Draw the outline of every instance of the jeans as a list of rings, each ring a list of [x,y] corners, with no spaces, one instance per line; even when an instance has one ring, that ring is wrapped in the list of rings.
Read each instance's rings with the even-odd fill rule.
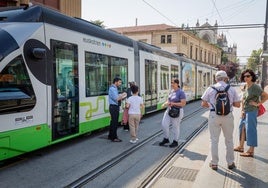
[[[258,143],[257,142],[257,115],[258,111],[257,110],[255,111],[246,112],[245,128],[246,128],[247,145],[250,146],[257,147]]]

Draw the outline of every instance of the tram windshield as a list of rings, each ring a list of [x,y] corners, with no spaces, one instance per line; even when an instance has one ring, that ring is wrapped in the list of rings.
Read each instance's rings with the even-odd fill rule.
[[[31,110],[34,106],[36,102],[35,96],[30,79],[25,66],[23,62],[22,56],[18,56],[12,61],[2,70],[0,72],[0,114],[5,114],[18,112],[27,111]]]
[[[10,34],[5,31],[1,29],[0,30],[0,45],[1,43],[0,48],[0,61],[6,56],[18,48],[18,45],[14,39]]]

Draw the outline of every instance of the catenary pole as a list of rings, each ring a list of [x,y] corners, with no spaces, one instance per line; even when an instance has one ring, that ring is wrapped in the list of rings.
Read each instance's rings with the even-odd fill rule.
[[[263,54],[266,53],[267,49],[267,30],[268,14],[268,0],[266,2],[266,15],[264,27],[264,34],[263,49]],[[264,86],[265,87],[267,83],[266,84],[267,80],[267,62],[266,58],[263,58],[262,65],[262,80],[261,85],[264,90]]]

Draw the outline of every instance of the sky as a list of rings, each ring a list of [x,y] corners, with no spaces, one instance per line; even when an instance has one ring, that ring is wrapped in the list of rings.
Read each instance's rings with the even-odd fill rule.
[[[258,24],[265,24],[266,8],[266,0],[184,0],[82,0],[82,18],[89,21],[101,20],[107,28],[135,26],[137,18],[137,22],[138,26],[144,25],[165,24],[181,28],[182,24],[187,25],[190,27],[195,27],[198,19],[201,26],[207,21],[210,25],[214,25],[217,20],[218,26],[231,25]],[[263,48],[264,32],[264,27],[259,28],[235,29],[229,29],[219,30],[218,33],[222,33],[226,35],[229,47],[233,47],[233,44],[237,44],[237,54],[241,64],[245,64],[248,58],[251,54],[253,50],[257,50]]]

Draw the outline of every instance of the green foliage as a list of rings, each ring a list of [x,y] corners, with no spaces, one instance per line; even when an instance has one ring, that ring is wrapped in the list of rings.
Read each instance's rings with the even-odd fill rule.
[[[225,65],[228,61],[228,57],[227,56],[223,51],[221,57],[221,62]]]
[[[229,78],[232,79],[234,78],[239,69],[239,64],[237,63],[232,62],[228,62],[226,65],[226,72]]]
[[[227,74],[230,79],[232,79],[236,76],[238,71],[239,71],[239,65],[238,63],[230,62],[225,63],[227,64],[223,64],[217,65],[216,69],[217,67],[219,70],[223,70],[226,71]]]
[[[252,69],[254,72],[258,70],[258,66],[259,66],[261,62],[260,61],[260,54],[262,53],[262,49],[258,49],[260,50],[253,50],[250,57],[246,60],[248,61],[247,64],[247,68]]]
[[[101,27],[103,28],[107,27],[103,24],[104,22],[105,21],[97,20],[93,21],[94,20],[90,20],[90,22],[93,22],[92,23]]]

